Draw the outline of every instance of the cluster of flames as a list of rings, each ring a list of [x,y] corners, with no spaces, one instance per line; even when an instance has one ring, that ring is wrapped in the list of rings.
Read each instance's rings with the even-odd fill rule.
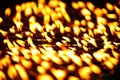
[[[32,2],[28,2],[20,4],[22,5],[16,5],[15,7],[16,13],[13,17],[12,20],[13,21],[15,25],[11,26],[8,31],[3,31],[5,30],[0,29],[0,33],[4,38],[3,43],[7,45],[8,49],[7,49],[6,53],[2,53],[0,50],[0,54],[6,54],[1,60],[0,58],[0,80],[5,80],[8,76],[11,80],[15,79],[19,76],[22,80],[29,80],[30,78],[29,74],[28,73],[35,77],[36,79],[41,80],[51,80],[55,79],[46,71],[50,71],[54,77],[58,80],[64,80],[69,72],[70,71],[75,71],[79,76],[80,77],[72,75],[68,76],[68,80],[87,80],[91,79],[91,74],[93,73],[101,76],[102,75],[102,71],[99,66],[98,66],[92,62],[93,58],[99,62],[108,69],[110,69],[112,72],[114,68],[118,63],[119,57],[119,53],[114,50],[116,47],[120,45],[120,43],[109,41],[108,40],[109,33],[107,31],[106,25],[107,25],[110,31],[110,33],[112,36],[116,35],[120,40],[120,29],[119,24],[120,20],[117,21],[120,11],[120,9],[115,5],[109,4],[111,3],[106,3],[106,8],[102,8],[102,9],[94,6],[91,2],[86,2],[86,3],[81,1],[75,2],[71,2],[72,7],[76,10],[80,10],[80,14],[84,16],[85,19],[84,19],[80,21],[76,19],[76,20],[72,21],[70,16],[69,15],[66,10],[67,5],[63,2],[59,0],[50,0],[47,5],[45,1],[46,0],[38,0],[38,3]],[[104,42],[103,48],[100,49],[96,51],[91,54],[89,53],[88,44],[92,44],[94,47],[98,47],[98,45],[94,37],[99,34],[102,35],[101,38]],[[77,42],[71,46],[67,43],[71,43],[71,39],[66,35],[62,36],[61,42],[59,41],[54,42],[52,38],[55,38],[55,34],[63,34],[65,33],[69,33],[67,34],[73,33],[74,36],[70,35]],[[39,41],[47,41],[47,44],[41,44],[38,46],[34,45],[33,39],[34,35],[36,35],[39,34],[43,37],[36,40]],[[21,21],[22,17],[21,13],[24,12],[24,14],[28,19],[29,17],[29,26],[24,26],[24,23]],[[65,69],[55,69],[53,63],[57,65],[61,66],[65,63],[70,63],[68,62],[72,61],[72,64],[67,65]],[[43,25],[42,25],[36,20],[36,16],[34,15],[39,15],[42,14],[43,16]],[[7,17],[11,16],[11,8],[7,8],[5,11],[5,16]],[[92,20],[92,14],[93,12],[96,16],[97,24],[96,24],[90,20]],[[83,52],[78,55],[77,55],[76,51],[78,50],[75,46],[76,46],[83,49]],[[60,19],[64,19],[67,23],[72,23],[73,25],[72,26],[64,25]],[[9,33],[14,34],[14,35],[17,39],[10,41],[9,34]],[[107,49],[111,49],[113,56],[106,52]],[[37,73],[36,74],[32,72],[33,65],[36,69]],[[0,23],[1,25],[4,21],[4,20],[1,15],[0,19]],[[25,31],[23,31],[23,27],[28,27],[29,30]],[[53,46],[59,47],[60,49],[58,50],[54,50]],[[3,70],[5,66],[7,69],[6,74],[5,74]],[[109,22],[108,19],[115,19],[116,21]],[[59,30],[60,33],[55,33],[54,31],[55,29]],[[22,40],[24,36],[28,36],[26,40]],[[81,39],[80,37],[79,39],[79,34],[83,34]],[[84,66],[83,62],[87,64],[89,66]],[[26,44],[30,46],[26,49]],[[108,12],[113,12],[111,11],[115,11],[115,13],[110,13]],[[51,37],[47,34],[50,33],[52,37]],[[54,23],[50,24],[50,22],[51,21]],[[87,26],[86,28],[81,26]],[[15,61],[15,64],[11,63]],[[107,17],[103,17],[103,15],[105,16]],[[54,45],[51,44],[54,43]],[[75,67],[78,66],[78,68]]]

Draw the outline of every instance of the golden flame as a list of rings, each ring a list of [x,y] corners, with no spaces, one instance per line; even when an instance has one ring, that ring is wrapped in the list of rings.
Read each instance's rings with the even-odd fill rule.
[[[31,47],[36,47],[33,42],[31,38],[32,37],[28,37],[27,41],[29,45],[33,46]]]
[[[116,5],[115,7],[115,10],[118,15],[119,15],[120,11],[120,7],[119,9]]]
[[[36,54],[32,55],[32,59],[35,63],[39,64],[41,60],[40,55],[34,55]]]
[[[113,69],[114,66],[113,65],[110,61],[106,61],[104,62],[105,66],[106,66],[110,69]]]
[[[6,16],[10,16],[11,14],[11,9],[10,8],[6,8],[5,13]]]
[[[81,78],[86,80],[90,80],[90,75],[92,72],[90,67],[86,66],[81,68],[80,67],[79,71],[78,71]]]
[[[91,13],[88,9],[84,8],[81,10],[82,15],[86,16],[91,15]]]
[[[115,10],[114,9],[113,5],[109,3],[106,3],[106,8],[111,11]]]
[[[71,3],[73,8],[75,9],[79,9],[79,7],[78,3],[74,2]]]
[[[101,69],[97,66],[93,64],[91,65],[90,66],[91,70],[96,74],[100,74],[101,73]]]
[[[37,80],[55,80],[48,74],[42,74],[44,75],[39,75],[37,78]]]
[[[102,62],[100,61],[105,60],[105,55],[104,57],[105,52],[104,51],[106,50],[103,49],[102,49],[98,50],[98,51],[93,53],[93,55],[97,61]]]
[[[7,70],[8,76],[12,79],[13,79],[17,76],[17,72],[15,66],[11,65],[8,67],[8,72]]]
[[[51,71],[58,80],[61,80],[65,78],[66,76],[66,71],[58,69],[56,69],[52,68]]]
[[[16,64],[15,67],[18,73],[22,80],[29,80],[29,78],[24,68],[24,67],[19,64]]]
[[[29,16],[32,15],[32,11],[31,7],[26,7],[25,12],[25,16]]]
[[[97,16],[102,16],[103,14],[102,10],[100,8],[96,8],[94,11],[94,12],[96,15]]]
[[[0,17],[0,23],[4,22],[3,21],[2,17]]]
[[[32,62],[27,60],[22,57],[21,58],[21,62],[22,64],[25,68],[30,69],[32,66]]]
[[[73,76],[69,76],[68,79],[69,80],[81,80],[77,77]]]
[[[78,4],[80,8],[84,8],[86,6],[84,2],[80,1],[78,1]]]
[[[45,61],[43,61],[41,62],[41,66],[42,66],[46,69],[50,69],[51,66],[49,62]]]
[[[0,29],[0,33],[4,36],[8,35],[7,34],[7,32]]]
[[[1,64],[4,66],[9,66],[11,64],[10,57],[11,56],[7,55],[5,57],[1,59]]]
[[[6,80],[6,74],[5,76],[4,72],[0,71],[0,80]]]
[[[45,74],[46,73],[46,69],[45,68],[41,66],[37,66],[37,71],[41,74]]]
[[[93,11],[95,8],[95,7],[91,2],[87,2],[87,6],[89,10]]]
[[[12,58],[13,61],[16,62],[20,62],[20,57],[17,55],[13,55]]]
[[[68,67],[67,67],[69,71],[74,71],[76,69],[74,65],[68,65]]]
[[[118,17],[114,14],[107,14],[107,17],[111,19],[116,19]]]
[[[72,19],[67,12],[66,8],[67,4],[59,0],[50,0],[47,5],[45,0],[38,0],[38,3],[33,2],[29,2],[23,3],[20,5],[16,5],[15,8],[16,12],[15,16],[12,17],[12,21],[13,21],[15,25],[12,25],[8,32],[1,29],[0,28],[0,32],[5,39],[3,41],[6,45],[7,43],[8,50],[6,51],[7,55],[5,55],[5,57],[0,59],[0,80],[4,80],[8,78],[6,77],[5,73],[1,70],[8,66],[7,73],[10,78],[11,79],[15,79],[19,74],[19,77],[23,80],[29,80],[29,75],[26,70],[30,69],[34,66],[33,62],[34,63],[36,64],[36,68],[38,75],[34,74],[37,80],[54,80],[52,76],[46,72],[49,70],[52,73],[57,80],[62,80],[66,79],[66,77],[70,80],[80,80],[80,78],[83,80],[89,80],[91,79],[91,75],[92,73],[97,74],[97,75],[102,73],[102,71],[99,66],[93,63],[92,64],[92,59],[94,59],[102,63],[102,66],[111,70],[113,70],[116,65],[118,64],[119,60],[119,53],[114,50],[116,48],[120,45],[120,43],[109,41],[109,35],[107,31],[107,26],[106,28],[107,25],[109,29],[112,36],[117,35],[118,38],[120,38],[120,30],[119,26],[120,18],[120,11],[119,7],[116,6],[109,3],[106,3],[106,8],[101,8],[95,7],[91,2],[87,2],[77,1],[79,2],[72,1],[71,5],[74,9],[79,10],[80,14],[84,15],[84,19],[80,20],[74,19],[76,20],[72,20]],[[91,54],[89,53],[89,49],[88,45],[89,43],[96,47],[96,48],[99,46],[96,41],[95,38],[96,35],[103,35],[100,37],[103,41],[103,48],[96,51]],[[21,21],[22,17],[22,11],[24,14],[26,18],[27,16],[29,24],[25,27],[28,27],[29,31],[24,31],[22,32],[24,25],[25,24]],[[53,38],[56,38],[56,32],[54,32],[57,28],[62,35],[62,40],[61,41],[57,41],[54,45],[52,43],[54,42]],[[34,42],[33,38],[37,33],[41,35],[40,39],[36,39],[36,41],[40,42],[39,46],[36,46]],[[66,66],[66,69],[56,69],[53,64],[56,64],[60,66],[65,64],[64,63],[64,62],[69,64],[69,65]],[[79,77],[73,75],[69,76],[67,75],[68,71],[75,71],[78,70]],[[7,17],[11,16],[11,8],[7,8],[5,11],[5,16]],[[40,24],[39,20],[37,20],[36,15],[41,16],[42,14],[43,20],[43,24]],[[14,40],[9,39],[9,32],[15,34],[14,37],[18,38]],[[113,56],[112,58],[110,54],[106,53],[106,49],[111,49]],[[78,53],[76,52],[78,48],[82,48],[83,51],[78,55],[77,56]],[[93,12],[96,16],[96,23],[92,22],[94,16],[92,16]],[[69,43],[72,43],[71,36],[75,40],[76,44],[69,45]],[[107,19],[114,19],[116,20],[119,15],[119,21],[115,21],[111,22]],[[65,19],[67,23],[70,23],[70,25],[66,25],[62,22],[63,18]],[[0,17],[0,24],[2,24],[4,19],[4,18]],[[61,48],[57,51],[53,47],[57,47]],[[43,41],[50,43],[41,44],[41,42],[45,42]],[[27,40],[24,40],[24,34],[27,38]],[[83,66],[85,62],[89,66]],[[16,63],[15,65],[12,65],[12,61]],[[71,31],[75,36],[70,35]],[[115,9],[115,13],[111,13],[110,11],[114,11]],[[3,54],[0,50],[0,55]],[[26,48],[26,43],[28,46],[28,48]],[[70,65],[71,61],[74,62]],[[50,34],[52,37],[49,36],[49,32]],[[52,19],[52,23],[51,25],[51,21]],[[82,37],[80,37],[81,35],[82,33]],[[80,67],[76,67],[76,65],[78,66]],[[72,27],[71,25],[72,22]]]

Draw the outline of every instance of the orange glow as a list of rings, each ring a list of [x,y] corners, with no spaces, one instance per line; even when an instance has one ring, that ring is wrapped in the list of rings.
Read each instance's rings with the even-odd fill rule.
[[[88,9],[84,8],[81,10],[82,15],[86,16],[91,15],[91,13]]]
[[[53,11],[51,11],[51,16],[50,14],[52,21],[56,21],[58,18],[57,13]]]
[[[96,74],[100,74],[101,72],[100,68],[97,66],[93,64],[91,65],[90,66],[91,70]]]
[[[112,64],[116,66],[118,63],[118,59],[114,58],[115,57],[110,57],[109,60]]]
[[[73,8],[75,9],[79,9],[79,5],[75,2],[73,2],[71,3]]]
[[[10,79],[14,80],[15,79],[30,80],[31,76],[38,80],[55,80],[53,79],[62,80],[66,79],[71,80],[89,80],[93,79],[94,75],[100,78],[104,77],[104,69],[114,72],[114,68],[118,65],[120,57],[119,51],[117,51],[120,44],[118,41],[120,38],[120,25],[119,27],[120,19],[120,9],[117,5],[113,5],[109,3],[106,3],[105,7],[101,8],[96,6],[90,1],[86,2],[82,1],[73,1],[69,4],[64,2],[64,0],[48,0],[50,1],[42,0],[38,0],[38,2],[25,2],[19,5],[19,4],[15,5],[15,8],[5,8],[4,16],[0,16],[0,39],[1,37],[0,44],[1,42],[0,51],[0,80]],[[111,37],[115,37],[116,39],[111,40]],[[112,52],[109,52],[109,48],[110,50]],[[10,19],[10,23],[8,23],[9,21]],[[10,11],[16,11],[15,12]],[[101,63],[100,64],[95,63]]]
[[[30,46],[30,51],[33,55],[36,54],[40,54],[40,51],[38,49],[31,47]]]
[[[17,72],[15,67],[11,65],[8,67],[8,72],[7,70],[8,76],[12,79],[13,79],[17,76]]]
[[[81,24],[82,26],[86,26],[86,24],[87,24],[85,20],[81,20]]]
[[[79,41],[80,40],[74,37],[74,39],[76,42],[78,46],[78,47],[82,47],[82,46]]]
[[[110,29],[112,36],[115,32],[115,28],[113,24],[111,23],[108,24],[108,25]]]
[[[13,26],[8,30],[12,33],[15,33],[15,26]]]
[[[10,39],[5,39],[4,42],[5,43],[7,44],[9,49],[13,48],[15,46],[8,40]]]
[[[20,57],[17,55],[18,56],[14,55],[13,54],[12,59],[14,62],[20,62]]]
[[[49,24],[50,20],[50,15],[49,14],[45,14],[44,19],[44,24]]]
[[[41,74],[45,74],[46,72],[45,68],[41,66],[37,66],[37,71]]]
[[[3,66],[7,66],[11,64],[10,57],[11,56],[7,55],[5,57],[1,59],[1,63]]]
[[[60,1],[57,2],[59,2],[59,6],[62,8],[66,8],[66,4],[64,2]]]
[[[98,51],[93,53],[93,55],[97,61],[102,62],[100,61],[105,60],[105,56],[103,55],[105,54],[103,49],[99,50]]]
[[[17,43],[22,46],[25,46],[25,42],[22,40],[16,40]]]
[[[56,8],[58,6],[59,2],[58,0],[50,0],[48,5],[51,7]]]
[[[64,12],[63,15],[67,22],[71,22],[70,16],[66,13],[68,12]]]
[[[119,15],[120,11],[120,7],[119,9],[116,5],[115,7],[115,10],[118,15]]]
[[[32,62],[28,60],[25,60],[25,59],[21,57],[21,62],[22,64],[25,68],[30,69],[32,66]]]
[[[90,36],[86,33],[84,33],[83,36],[84,40],[89,40],[90,38]]]
[[[0,17],[0,23],[4,22],[3,21],[2,17]]]
[[[23,23],[21,22],[19,22],[14,19],[13,20],[16,26],[18,31],[22,31],[23,25]]]
[[[50,69],[50,67],[51,67],[49,62],[45,61],[42,61],[41,64],[45,69]]]
[[[19,38],[23,38],[23,35],[21,34],[15,34],[15,36]],[[21,39],[20,41],[22,41]]]
[[[25,16],[29,16],[32,15],[32,9],[30,7],[26,7],[25,12]]]
[[[94,37],[93,31],[90,29],[88,30],[88,34],[92,37]]]
[[[29,28],[31,32],[35,34],[37,29],[35,24],[29,24]]]
[[[65,26],[64,30],[67,32],[71,32],[71,30],[69,26]]]
[[[78,1],[78,4],[80,8],[84,8],[86,6],[84,2],[80,1]]]
[[[81,68],[80,68],[78,72],[79,72],[80,77],[85,80],[90,80],[90,75],[92,71],[91,71],[90,67],[86,66]]]
[[[97,47],[97,44],[94,38],[91,38],[87,41],[90,43],[96,47]]]
[[[111,19],[116,19],[118,17],[114,14],[107,14],[107,17]]]
[[[100,8],[96,8],[94,11],[94,12],[96,15],[97,16],[102,16],[103,14],[102,10]]]
[[[39,64],[41,60],[40,56],[38,55],[32,55],[32,59],[35,63]]]
[[[55,56],[51,56],[50,58],[54,63],[58,64],[62,64],[63,63],[61,59],[59,57]]]
[[[114,9],[113,5],[109,3],[106,3],[106,8],[111,11],[115,10]]]
[[[36,47],[33,42],[31,38],[32,37],[28,37],[27,41],[29,45],[30,44],[32,47]]]
[[[88,21],[92,20],[91,16],[89,15],[87,15],[86,14],[85,19]]]
[[[8,35],[7,34],[7,32],[0,29],[0,33],[4,36]]]
[[[74,76],[71,76],[67,79],[70,80],[81,80],[79,78]]]
[[[91,2],[87,2],[87,6],[89,10],[93,11],[95,8],[95,7]]]
[[[6,80],[6,76],[5,76],[4,72],[0,71],[0,80]]]
[[[107,19],[101,17],[97,17],[97,23],[100,24],[106,25],[107,23]]]
[[[70,62],[70,58],[68,58],[64,53],[66,52],[59,50],[58,53],[61,58],[66,62],[68,62],[66,63]]]
[[[73,62],[79,66],[82,66],[82,61],[80,57],[75,55],[75,56],[72,57],[74,58],[71,58]]]
[[[90,22],[87,22],[88,27],[91,29],[93,29],[95,26],[93,22],[89,21]]]
[[[15,67],[22,80],[29,80],[29,78],[24,68],[24,66],[23,68],[20,64],[16,64]]]
[[[112,49],[112,53],[116,59],[117,58],[119,57],[119,54],[113,50]]]
[[[80,28],[77,26],[73,26],[73,30],[75,35],[78,36],[80,33]]]
[[[88,42],[85,40],[81,40],[81,43],[86,46],[88,45]]]
[[[73,65],[68,65],[68,67],[67,67],[69,71],[74,71],[75,70],[75,66]]]
[[[55,80],[48,74],[42,74],[44,75],[39,75],[37,78],[37,80]]]
[[[15,9],[16,9],[17,12],[21,12],[22,9],[20,5],[16,5]]]
[[[5,15],[8,16],[12,15],[11,14],[11,9],[9,8],[8,7],[5,11]]]
[[[21,12],[17,12],[14,18],[13,17],[14,22],[17,21],[15,22],[20,21],[21,21]]]
[[[58,69],[56,69],[52,68],[51,71],[58,80],[61,80],[65,78],[66,76],[66,71]]]
[[[113,65],[110,61],[105,61],[104,63],[109,69],[113,69],[114,66]]]
[[[107,16],[108,12],[105,8],[102,8],[103,15],[104,14],[106,14]]]
[[[30,32],[28,30],[27,32],[26,30],[25,35],[29,37],[34,35]]]
[[[81,59],[89,65],[91,65],[92,62],[91,61],[92,57],[87,53],[82,53],[84,54],[80,55]]]

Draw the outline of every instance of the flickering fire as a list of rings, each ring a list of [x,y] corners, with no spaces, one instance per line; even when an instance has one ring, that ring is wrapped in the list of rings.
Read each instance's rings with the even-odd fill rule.
[[[4,55],[6,56],[0,57],[0,80],[8,80],[6,79],[12,80],[16,79],[25,80],[37,79],[38,80],[67,80],[65,79],[72,80],[89,80],[94,79],[91,77],[97,76],[97,78],[101,78],[105,74],[104,71],[108,69],[108,73],[113,73],[110,71],[114,71],[114,68],[118,65],[120,56],[119,53],[120,53],[119,49],[120,43],[120,14],[119,16],[120,11],[119,7],[111,4],[107,2],[105,8],[101,8],[97,7],[91,2],[84,2],[80,1],[76,2],[72,1],[70,5],[73,10],[78,11],[78,13],[74,15],[74,11],[69,13],[68,5],[60,0],[50,0],[47,5],[46,0],[38,0],[38,2],[28,2],[20,4],[15,6],[15,12],[16,12],[14,16],[11,15],[12,8],[6,8],[4,12],[5,17],[12,17],[12,21],[14,25],[11,25],[8,30],[4,30],[3,26],[4,27],[8,27],[3,25],[5,20],[3,16],[0,16],[0,38],[3,38],[0,42],[2,46],[0,50],[0,56]],[[77,17],[73,18],[77,15]],[[96,18],[96,20],[92,19]]]

